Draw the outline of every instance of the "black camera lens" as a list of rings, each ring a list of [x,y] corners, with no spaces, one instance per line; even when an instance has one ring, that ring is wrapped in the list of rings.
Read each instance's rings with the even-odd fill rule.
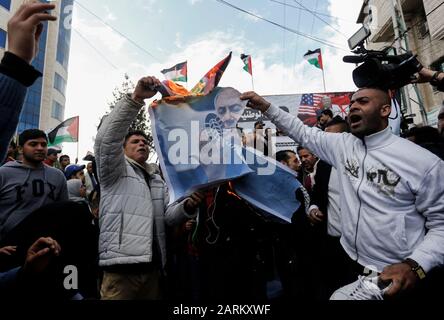
[[[380,86],[384,80],[384,68],[380,62],[376,59],[369,59],[364,63],[353,71],[353,78],[355,85],[359,88],[369,87]]]

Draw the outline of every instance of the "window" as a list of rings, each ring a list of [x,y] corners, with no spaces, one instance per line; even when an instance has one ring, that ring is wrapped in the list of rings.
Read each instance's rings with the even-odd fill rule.
[[[6,31],[0,28],[0,48],[5,48],[6,46],[6,41],[7,35]]]
[[[64,107],[59,103],[55,101],[53,103],[51,115],[54,119],[56,119],[60,121],[63,121],[64,113]]]
[[[0,6],[1,6],[8,10],[9,12],[11,5],[11,0],[0,0]]]
[[[66,83],[64,79],[57,73],[55,73],[54,82],[54,88],[60,92],[63,96],[65,96],[66,88]]]

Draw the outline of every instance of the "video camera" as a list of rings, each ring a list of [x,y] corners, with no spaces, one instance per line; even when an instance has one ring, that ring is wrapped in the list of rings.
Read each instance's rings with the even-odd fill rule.
[[[364,42],[371,34],[370,30],[364,26],[350,38],[348,42],[350,48],[355,55],[353,56],[344,56],[343,61],[347,63],[362,64],[353,71],[353,81],[358,88],[371,87],[376,87],[395,90],[400,88],[410,83],[417,78],[414,75],[420,71],[423,67],[420,62],[415,58],[418,57],[410,52],[400,55],[389,55],[388,50],[392,49],[390,47],[382,51],[367,50],[364,45]]]

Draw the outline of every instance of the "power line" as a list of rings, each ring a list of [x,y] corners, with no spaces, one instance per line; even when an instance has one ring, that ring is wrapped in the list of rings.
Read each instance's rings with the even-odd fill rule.
[[[429,12],[426,16],[427,17],[443,5],[444,5],[444,2],[443,2]]]
[[[245,10],[234,5],[224,0],[215,0],[218,2],[242,12],[269,23],[273,25],[286,30],[292,33],[296,34],[314,41],[325,45],[336,49],[344,51],[349,51],[337,44],[329,42],[326,40],[322,39],[312,36],[282,25],[275,22],[262,17],[249,11]]]
[[[297,56],[298,52],[299,39],[299,35],[296,36],[295,47],[295,52],[294,56],[293,65],[296,65]],[[299,11],[298,18],[297,29],[301,28],[300,27],[301,15],[302,11]],[[295,76],[296,74],[296,68],[294,68]]]
[[[162,62],[150,52],[146,49],[141,46],[124,34],[109,24],[103,19],[93,12],[80,3],[79,1],[75,0],[76,3],[84,10],[93,16],[107,26],[124,38],[136,47],[145,53],[158,62]]]
[[[286,31],[284,28],[283,33],[283,66],[285,66],[286,58],[286,54],[285,56],[286,50]],[[283,18],[283,23],[285,27],[286,25],[286,12],[287,14],[286,8],[287,10],[286,6],[283,6],[283,13],[284,17]],[[282,90],[284,89],[285,79],[285,72],[283,72],[282,77],[283,75],[282,82]],[[285,0],[284,0],[285,2],[287,1]]]
[[[77,30],[75,29],[73,29],[74,33],[75,31],[79,37],[83,40],[98,54],[110,65],[115,69],[118,70],[120,69],[112,63],[105,55],[101,53],[99,49],[98,49],[88,40]]]
[[[313,35],[314,28],[315,22],[315,17],[317,16],[313,15],[312,26],[311,31],[311,35]],[[319,0],[316,0],[315,9],[315,10],[310,12],[310,11],[307,10],[308,12],[312,13],[318,9],[318,6]]]
[[[343,18],[330,15],[325,13],[319,12],[316,9],[315,11],[311,10],[318,15],[340,20],[352,24],[356,24],[356,22],[348,20]],[[310,12],[310,10],[302,7],[293,5],[279,1],[273,0],[269,0],[272,2],[273,2],[290,7],[297,9],[300,11],[303,11]]]
[[[342,32],[338,29],[333,26],[328,22],[315,13],[314,11],[307,8],[301,3],[299,1],[295,0],[292,0],[296,3],[305,9],[309,12],[315,17],[319,19],[319,20],[323,22],[327,25],[332,29],[346,38],[348,37]]]

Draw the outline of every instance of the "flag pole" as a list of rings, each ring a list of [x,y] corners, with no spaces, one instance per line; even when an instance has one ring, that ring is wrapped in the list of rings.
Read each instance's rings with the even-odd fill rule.
[[[328,92],[327,91],[326,88],[325,75],[324,68],[322,68],[323,81],[324,93]]]
[[[77,135],[78,133],[77,142],[77,151],[76,164],[78,163],[79,155],[79,142],[80,138],[79,140],[80,134],[79,135],[80,123],[80,117],[78,117],[78,122]]]
[[[254,84],[254,80],[253,75],[251,75],[252,83],[252,88],[254,92],[255,90],[254,87],[255,89]]]

